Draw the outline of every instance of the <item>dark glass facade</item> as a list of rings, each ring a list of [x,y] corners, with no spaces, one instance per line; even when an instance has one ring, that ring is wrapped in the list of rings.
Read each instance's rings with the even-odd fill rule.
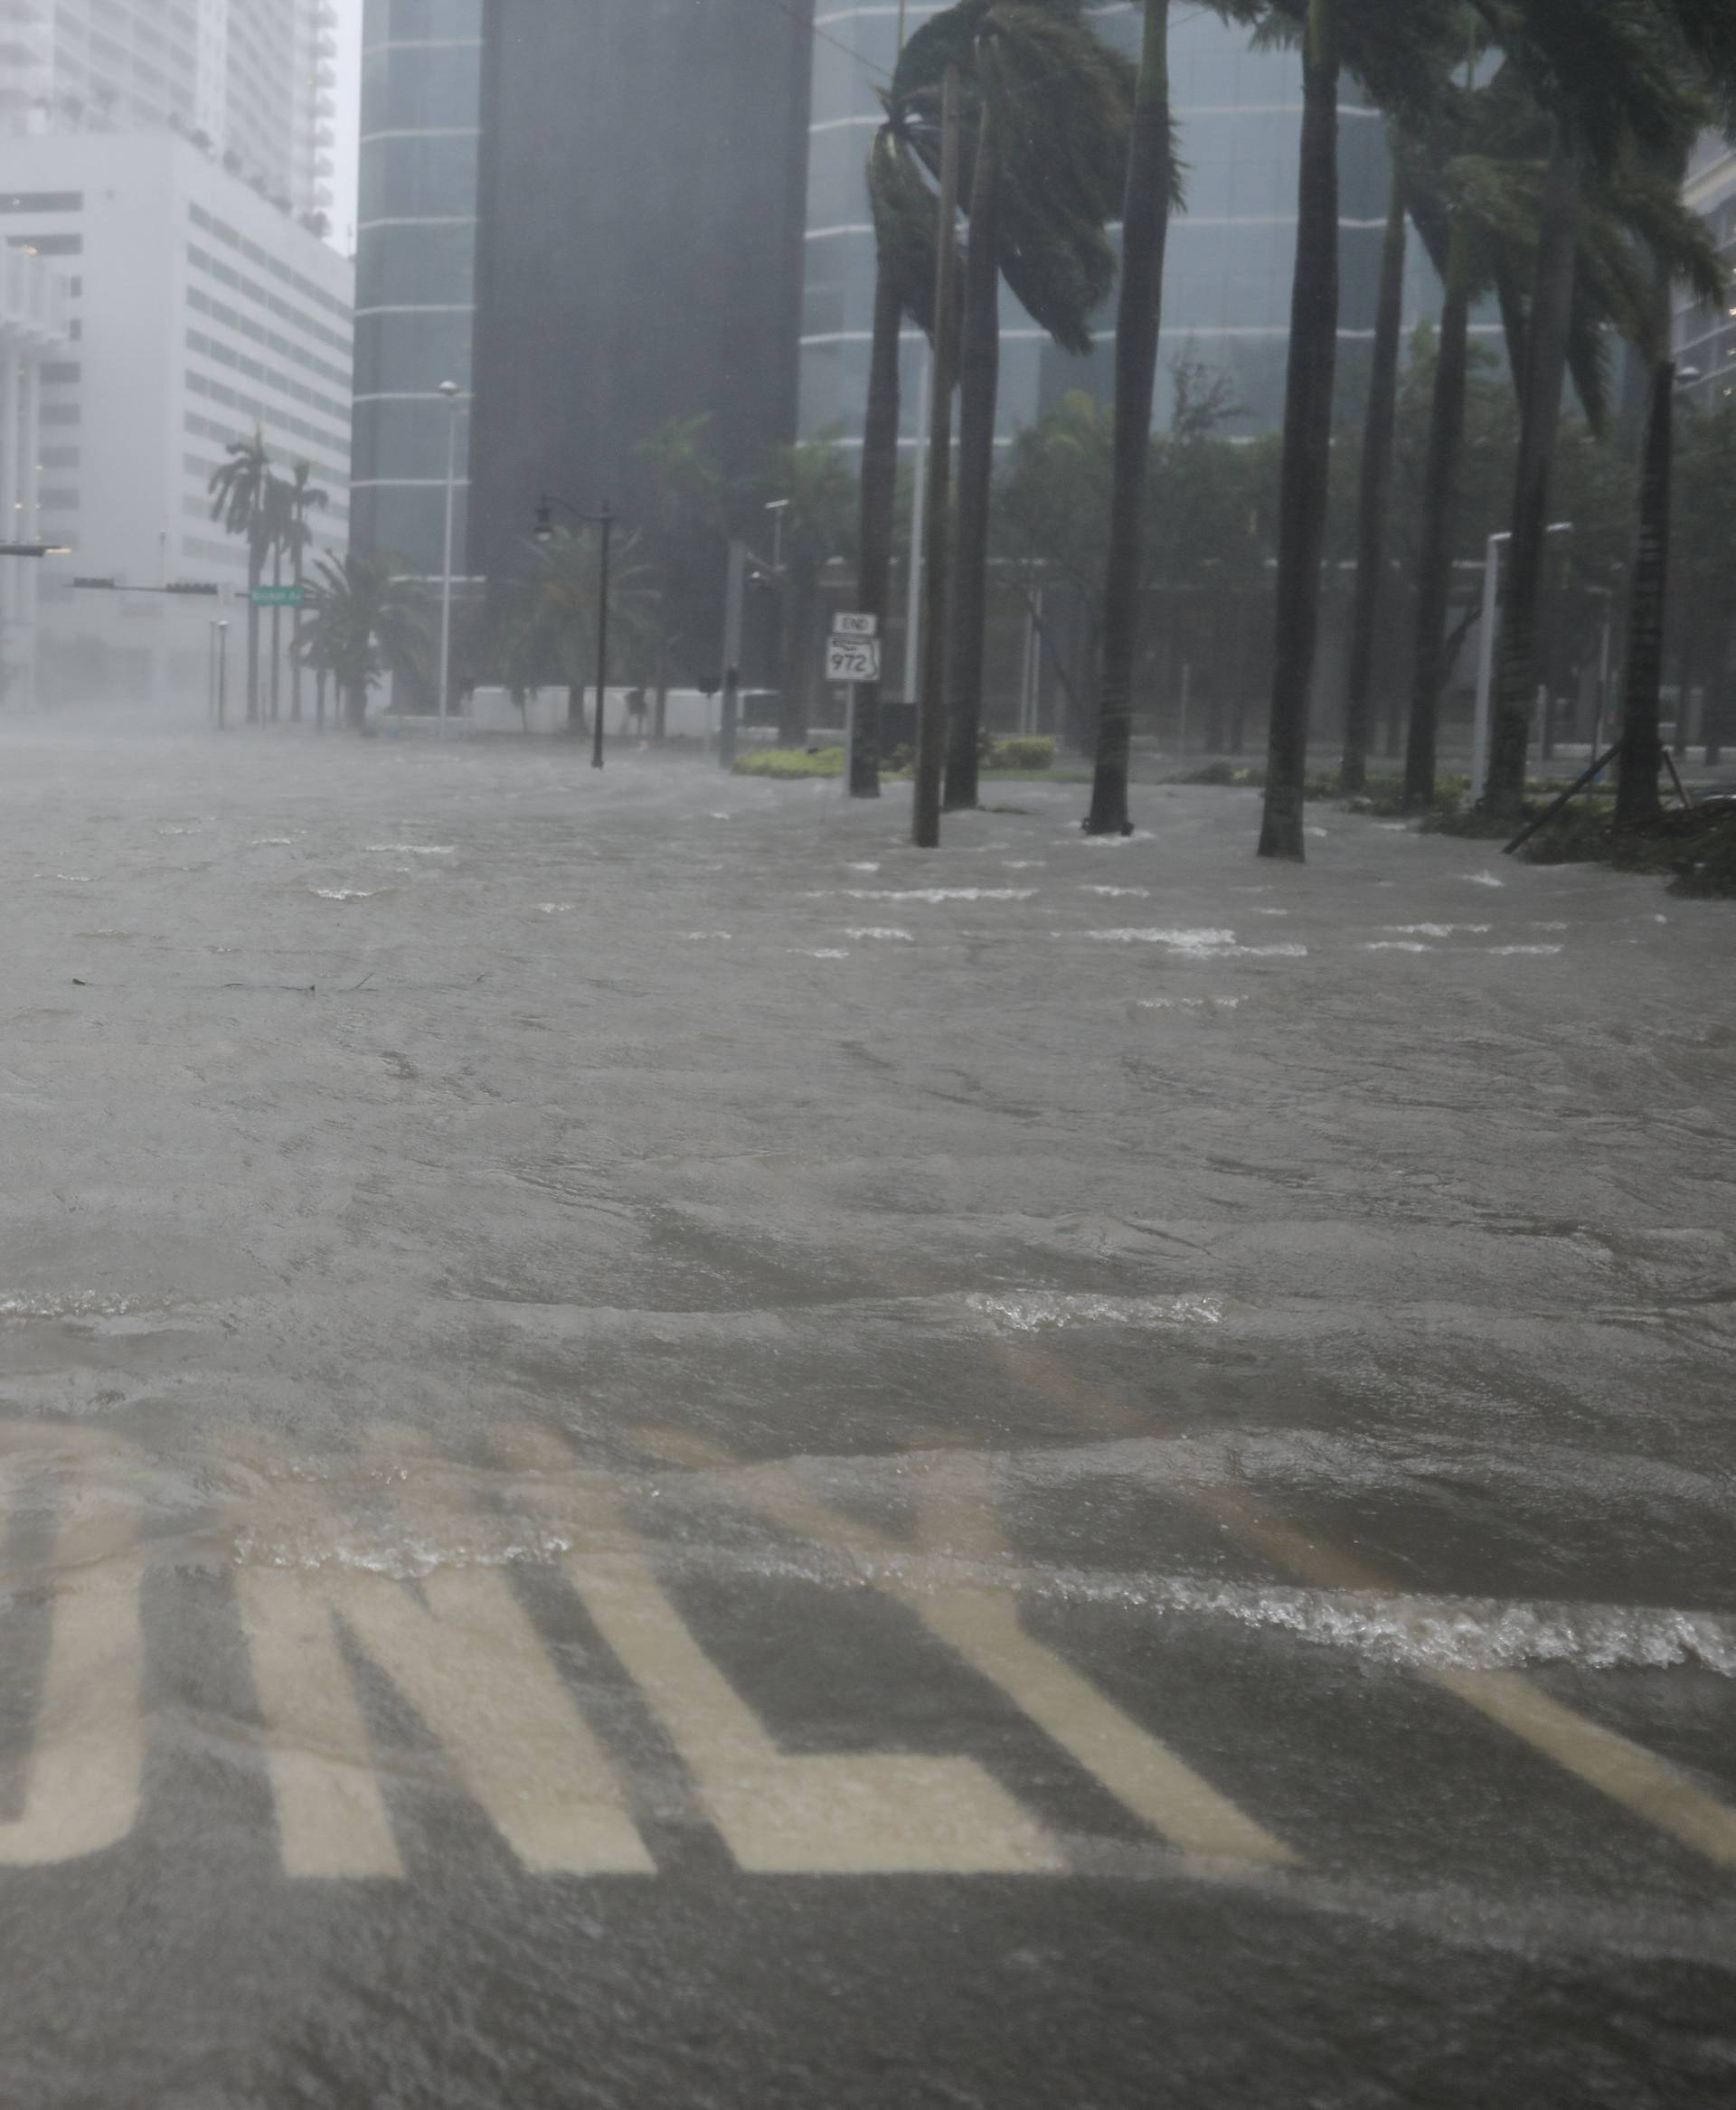
[[[455,547],[463,552],[467,500],[467,417],[475,303],[480,87],[485,0],[366,0],[363,40],[353,476],[353,548],[391,555],[411,574],[432,577],[441,569],[449,408],[438,391],[443,381],[461,388]]]
[[[539,492],[548,489],[586,512],[609,499],[630,527],[640,504],[643,441],[671,419],[703,416],[725,472],[736,477],[760,469],[771,447],[794,437],[811,24],[806,0],[590,0],[583,6],[541,0],[490,0],[486,13],[470,569],[495,579],[520,565]]]

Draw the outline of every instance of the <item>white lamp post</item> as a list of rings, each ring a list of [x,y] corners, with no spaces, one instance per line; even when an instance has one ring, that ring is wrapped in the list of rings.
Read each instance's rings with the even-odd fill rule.
[[[1489,756],[1495,647],[1499,599],[1500,547],[1512,540],[1510,530],[1490,534],[1486,542],[1482,616],[1480,628],[1478,676],[1469,796],[1471,805],[1478,805],[1485,795]],[[1573,523],[1552,523],[1545,532],[1550,534],[1571,533]]]
[[[461,392],[458,382],[446,380],[438,388],[448,409],[448,457],[446,476],[439,668],[439,718],[442,737],[448,726],[449,690],[451,609],[458,418]]]

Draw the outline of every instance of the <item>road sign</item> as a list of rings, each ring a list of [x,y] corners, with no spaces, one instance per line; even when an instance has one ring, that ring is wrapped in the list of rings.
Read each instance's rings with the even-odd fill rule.
[[[303,607],[305,600],[305,588],[294,585],[283,586],[268,585],[255,588],[251,590],[250,598],[252,605],[259,608],[297,608]]]
[[[875,637],[879,631],[879,619],[876,615],[838,612],[834,615],[832,627],[834,636],[855,637]]]
[[[861,684],[879,682],[882,671],[882,643],[877,637],[834,635],[827,643],[826,680],[829,684]]]

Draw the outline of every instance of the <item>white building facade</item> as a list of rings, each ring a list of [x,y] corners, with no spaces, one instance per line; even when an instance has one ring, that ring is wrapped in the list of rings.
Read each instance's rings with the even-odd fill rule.
[[[0,139],[0,231],[14,256],[62,278],[65,334],[36,353],[33,384],[38,434],[26,518],[39,537],[72,551],[41,567],[39,683],[45,701],[184,699],[203,683],[211,619],[244,616],[247,551],[211,518],[210,479],[231,443],[260,433],[280,473],[305,460],[328,503],[311,516],[318,551],[347,546],[354,267],[185,137],[166,130]],[[222,605],[140,590],[183,581],[217,585]],[[74,577],[112,579],[116,590],[75,588]]]
[[[196,138],[241,179],[299,216],[330,212],[336,18],[330,0],[5,0],[0,34],[0,131],[24,135],[175,129]]]
[[[0,543],[26,546],[41,541],[42,413],[45,376],[61,369],[70,345],[70,298],[65,278],[44,259],[19,248],[0,250]],[[39,593],[42,560],[21,555],[0,555],[0,707],[30,707],[36,700]]]

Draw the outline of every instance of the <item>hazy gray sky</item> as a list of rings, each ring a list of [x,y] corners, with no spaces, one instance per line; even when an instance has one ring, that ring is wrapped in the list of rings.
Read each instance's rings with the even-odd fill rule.
[[[355,212],[361,22],[363,0],[333,0],[339,18],[335,134],[335,201],[332,214],[334,242],[346,253],[353,251]]]

